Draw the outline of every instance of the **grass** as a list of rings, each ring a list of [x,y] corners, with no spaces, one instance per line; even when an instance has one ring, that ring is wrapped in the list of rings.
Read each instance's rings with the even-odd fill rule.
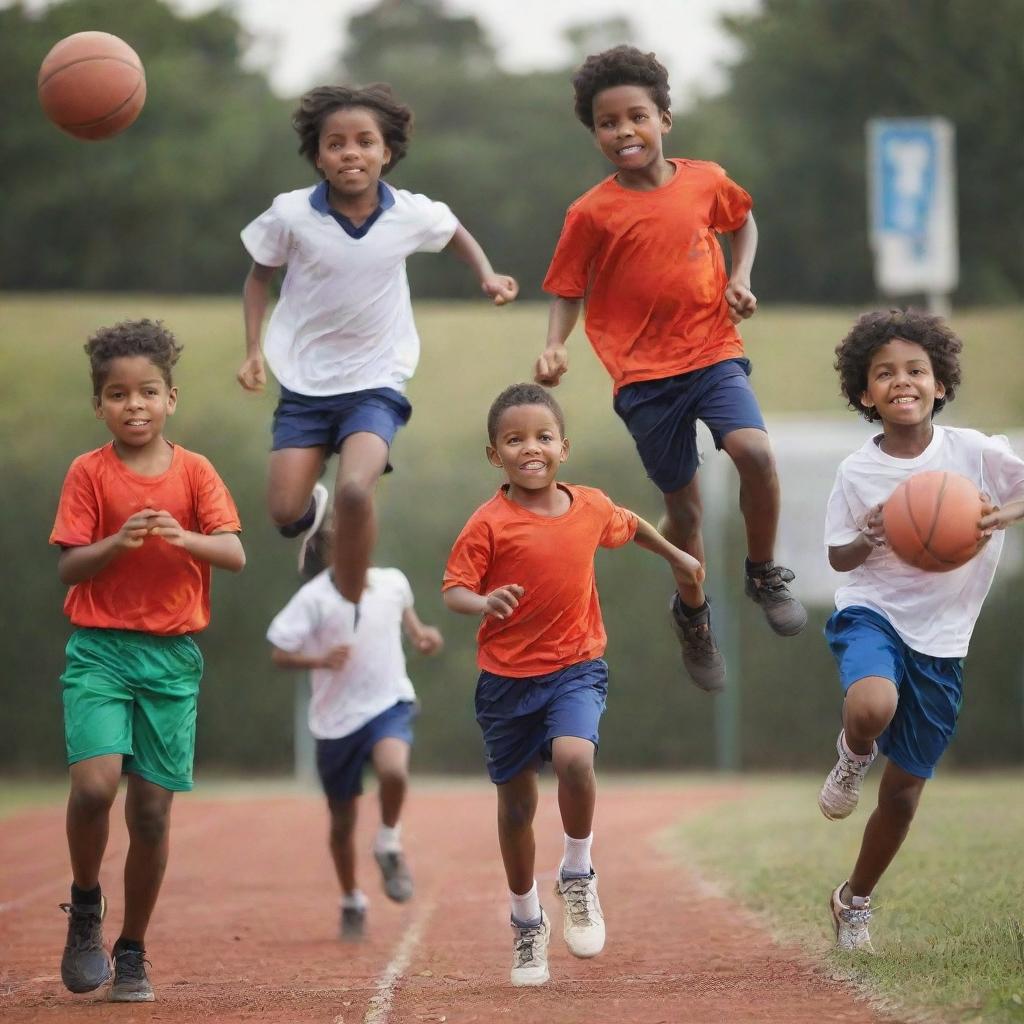
[[[940,777],[929,784],[908,839],[874,894],[873,945],[879,955],[843,954],[831,948],[833,934],[826,907],[828,893],[852,867],[874,792],[869,785],[861,808],[846,822],[826,823],[815,806],[819,778],[751,778],[746,796],[738,803],[690,822],[675,835],[681,855],[766,920],[779,937],[819,952],[831,973],[849,977],[878,999],[925,1019],[1006,1024],[1024,1022],[1024,888],[1021,883],[1020,852],[1024,844],[1024,806],[1020,774]]]

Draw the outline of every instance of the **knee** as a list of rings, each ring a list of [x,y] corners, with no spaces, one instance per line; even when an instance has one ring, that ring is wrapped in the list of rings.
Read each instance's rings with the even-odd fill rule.
[[[345,514],[357,514],[365,512],[371,503],[374,489],[373,483],[357,478],[347,478],[338,481],[335,493],[335,503],[338,510]]]
[[[775,458],[766,434],[762,441],[746,443],[730,453],[742,480],[764,483],[774,480],[777,474]]]
[[[879,797],[879,807],[891,820],[904,827],[910,824],[916,812],[919,802],[921,791],[919,787],[904,787]]]
[[[499,825],[503,830],[514,831],[520,831],[531,827],[534,817],[536,804],[534,800],[522,798],[504,799],[499,806]]]
[[[268,497],[268,506],[271,519],[276,526],[287,526],[302,518],[309,506],[309,497],[305,500],[286,494],[277,494],[271,493]]]
[[[330,827],[331,840],[335,842],[345,842],[353,835],[356,819],[356,815],[354,806],[335,807],[331,810]]]
[[[890,705],[886,702],[875,701],[856,703],[846,709],[844,728],[848,734],[864,740],[877,738],[889,724],[895,711],[895,707]]]
[[[159,846],[164,842],[168,834],[170,814],[170,807],[159,802],[145,803],[136,809],[132,816],[129,829],[132,840],[141,842],[148,846]]]
[[[108,813],[116,797],[117,789],[106,785],[99,781],[86,781],[76,783],[71,790],[69,797],[69,805],[73,813],[87,817],[91,817]]]
[[[702,520],[702,506],[699,498],[684,497],[674,497],[670,499],[666,498],[666,511],[665,515],[659,524],[659,531],[666,535],[671,534],[687,534],[700,527]]]
[[[560,761],[556,766],[556,773],[560,784],[565,786],[574,791],[587,791],[593,784],[594,778],[593,759],[592,755],[575,754]]]
[[[400,766],[394,765],[390,765],[377,769],[377,773],[378,783],[381,787],[394,788],[404,787],[407,782],[408,774],[406,770]]]

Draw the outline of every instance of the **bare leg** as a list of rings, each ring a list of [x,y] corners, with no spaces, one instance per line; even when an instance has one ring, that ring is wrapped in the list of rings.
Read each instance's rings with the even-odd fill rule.
[[[330,823],[329,844],[337,875],[343,893],[348,894],[355,892],[357,887],[355,870],[356,860],[354,834],[357,817],[357,796],[346,800],[327,799],[330,812]]]
[[[780,490],[774,457],[768,435],[758,428],[742,428],[730,432],[723,438],[723,447],[735,463],[740,479],[740,506],[745,522],[749,559],[753,562],[763,562],[773,559],[780,507]]]
[[[142,943],[158,896],[168,860],[170,813],[174,793],[131,773],[128,778],[125,812],[129,835],[129,847],[125,865],[125,910],[122,936]]]
[[[372,752],[372,764],[378,779],[381,821],[384,826],[391,828],[397,826],[408,787],[408,768],[410,752],[409,744],[403,740],[395,737],[386,737],[374,745]]]
[[[122,758],[118,753],[86,759],[69,767],[70,787],[66,816],[66,828],[73,878],[77,887],[83,890],[93,890],[99,883],[99,872],[108,839],[110,809],[115,799],[121,774]]]
[[[274,523],[279,526],[286,526],[299,520],[308,509],[314,485],[322,471],[327,449],[321,446],[306,448],[287,448],[272,452],[270,456],[267,495],[269,512]]]
[[[558,782],[558,800],[564,831],[571,838],[584,839],[591,835],[596,797],[596,778],[594,770],[594,745],[591,741],[577,737],[556,737],[553,743],[553,766]]]
[[[701,528],[702,516],[702,504],[698,477],[697,473],[689,483],[676,491],[664,494],[666,512],[659,525],[660,532],[673,544],[697,559],[706,567],[706,562]],[[679,588],[680,597],[687,606],[696,609],[704,604],[705,594],[701,583]]]
[[[893,681],[882,677],[865,677],[858,680],[848,688],[843,707],[844,733],[848,747],[856,754],[866,755],[872,752],[874,742],[889,724],[896,712],[898,700],[898,691]]]
[[[525,770],[506,783],[497,786],[498,808],[498,831],[501,853],[510,891],[517,894],[527,894],[534,885],[535,859],[535,839],[532,825],[538,802],[537,771],[531,768]]]

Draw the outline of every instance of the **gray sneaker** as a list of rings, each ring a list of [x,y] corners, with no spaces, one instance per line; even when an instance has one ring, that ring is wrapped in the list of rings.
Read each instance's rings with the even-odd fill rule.
[[[339,936],[343,941],[354,942],[360,941],[364,938],[366,917],[366,906],[346,906],[342,904],[341,911]]]
[[[848,883],[843,882],[831,894],[829,904],[833,924],[836,934],[836,948],[844,951],[874,953],[869,932],[869,925],[871,918],[870,898],[864,898],[859,907],[849,906],[842,901],[841,892]]]
[[[391,851],[383,853],[374,851],[374,856],[382,872],[385,894],[393,901],[401,903],[411,900],[413,893],[413,882],[402,851]]]
[[[60,907],[68,916],[68,926],[67,939],[61,962],[61,978],[67,989],[74,993],[83,993],[95,990],[105,983],[111,976],[110,956],[103,947],[102,924],[107,906],[105,897],[101,897],[100,903],[95,905],[87,904],[61,903]]]
[[[542,908],[539,924],[522,926],[513,919],[511,923],[514,933],[514,952],[510,978],[511,984],[515,987],[530,987],[542,985],[549,981],[548,950],[550,935],[550,922]]]
[[[799,600],[790,593],[787,585],[795,579],[794,573],[787,568],[769,562],[766,568],[755,573],[746,573],[745,594],[761,607],[770,626],[776,634],[784,636],[797,635],[807,623],[807,612]]]
[[[724,689],[726,677],[726,665],[724,657],[719,649],[710,624],[710,601],[705,601],[704,610],[691,617],[684,613],[678,593],[674,593],[670,602],[671,621],[682,650],[683,663],[694,684],[706,692],[715,693]]]
[[[149,962],[142,951],[129,949],[116,951],[114,955],[114,979],[108,998],[111,1002],[148,1002],[155,1001],[155,995],[146,971],[146,966]]]

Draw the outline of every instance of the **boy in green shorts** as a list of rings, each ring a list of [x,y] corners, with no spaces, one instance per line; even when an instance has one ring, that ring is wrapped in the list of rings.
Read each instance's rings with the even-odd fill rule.
[[[70,588],[63,608],[76,628],[66,647],[67,665],[62,677],[65,733],[70,774],[67,831],[73,877],[70,903],[60,905],[68,914],[68,935],[61,966],[62,981],[73,993],[92,991],[111,978],[111,958],[104,949],[101,924],[107,907],[98,878],[109,830],[109,815],[122,773],[128,775],[125,813],[130,841],[125,866],[125,910],[121,934],[113,948],[112,1001],[151,1001],[155,998],[146,971],[144,940],[168,859],[170,808],[174,792],[191,790],[197,695],[204,660],[191,635],[209,624],[211,565],[238,572],[245,564],[237,507],[209,461],[165,439],[162,430],[178,399],[171,373],[182,349],[161,323],[140,319],[101,329],[85,346],[91,365],[94,410],[113,435],[111,443],[74,459],[65,479],[50,542],[60,547],[59,577]]]

